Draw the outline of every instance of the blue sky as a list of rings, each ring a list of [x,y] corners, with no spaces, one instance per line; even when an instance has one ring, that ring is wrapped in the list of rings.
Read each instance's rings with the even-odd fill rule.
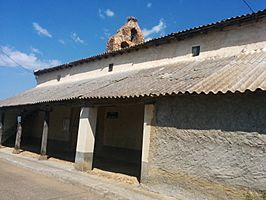
[[[216,21],[230,17],[250,13],[249,9],[242,0],[146,0],[101,0],[97,1],[87,0],[0,0],[0,85],[2,86],[0,90],[0,100],[16,94],[24,90],[35,86],[36,82],[32,70],[54,66],[67,62],[94,55],[105,51],[106,43],[109,36],[115,33],[118,28],[125,23],[127,16],[134,16],[138,19],[139,23],[145,34],[146,39],[157,37],[173,32]],[[266,0],[245,0],[250,4],[254,11],[257,11],[266,8]],[[27,71],[18,65],[20,65],[28,69]]]

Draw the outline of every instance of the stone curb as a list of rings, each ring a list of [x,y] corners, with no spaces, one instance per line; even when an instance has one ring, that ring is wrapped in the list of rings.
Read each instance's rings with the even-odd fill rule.
[[[14,164],[14,165],[25,168],[37,173],[53,177],[59,180],[84,187],[89,191],[104,199],[117,200],[166,200],[173,200],[174,198],[169,197],[165,196],[145,190],[141,185],[129,185],[115,182],[115,181],[93,175],[85,174],[87,173],[77,171],[72,167],[57,163],[52,161],[38,160],[32,158],[24,157],[20,155],[15,155],[8,152],[3,152],[3,150],[0,150],[0,158]]]

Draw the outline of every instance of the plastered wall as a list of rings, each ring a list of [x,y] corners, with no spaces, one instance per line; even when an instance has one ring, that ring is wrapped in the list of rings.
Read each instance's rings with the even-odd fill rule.
[[[150,145],[148,171],[148,178],[141,181],[145,184],[149,186],[152,190],[166,193],[179,199],[243,199],[247,189],[259,191],[266,191],[266,93],[262,93],[245,94],[211,95],[189,95],[167,98],[161,98],[156,105],[156,121],[153,125],[150,137]]]
[[[65,69],[58,70],[43,74],[37,77],[38,87],[54,84],[62,84],[66,82],[70,82],[85,79],[111,75],[117,73],[130,70],[139,70],[145,68],[155,67],[175,63],[186,60],[200,60],[231,56],[236,55],[242,52],[249,52],[261,48],[265,48],[266,44],[266,19],[257,22],[253,22],[239,26],[238,25],[224,28],[219,30],[211,31],[206,34],[202,34],[179,41],[173,41],[169,43],[158,46],[154,46],[150,48],[144,49],[110,57]],[[200,45],[201,49],[200,55],[196,57],[192,57],[191,48],[196,45]],[[112,72],[108,72],[108,65],[113,63],[114,67]],[[59,74],[61,77],[60,81],[56,80]]]
[[[100,140],[104,146],[123,148],[137,150],[141,150],[142,144],[142,135],[144,108],[140,103],[136,105],[120,106],[109,107],[105,107],[99,108],[98,129],[97,134],[101,134],[102,141]],[[107,115],[108,112],[114,113],[117,112],[118,116],[117,118],[108,118]]]
[[[48,139],[55,140],[64,141],[68,141],[70,138],[70,127],[71,107],[63,106],[59,106],[53,108],[52,112],[50,112],[50,116],[49,123],[50,121],[49,128],[49,132]]]

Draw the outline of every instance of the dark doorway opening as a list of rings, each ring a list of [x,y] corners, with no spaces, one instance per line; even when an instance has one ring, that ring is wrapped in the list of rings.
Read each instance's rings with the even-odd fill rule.
[[[98,111],[97,127],[96,132],[96,137],[93,161],[93,168],[97,168],[108,171],[112,172],[121,173],[128,175],[137,177],[140,181],[141,165],[142,144],[144,113],[144,105],[140,104],[134,105],[115,106],[109,107],[100,107]]]
[[[39,154],[40,152],[41,145],[42,131],[44,115],[44,112],[42,112],[38,110],[32,110],[28,111],[25,111],[22,116],[22,126],[21,145],[20,143],[21,150],[33,152]]]
[[[59,159],[68,161],[73,162],[75,161],[75,157],[77,140],[79,122],[80,112],[80,108],[78,107],[60,106],[62,107],[57,107],[53,108],[50,114],[49,123],[49,128],[47,148],[47,153],[48,157],[53,157]]]
[[[17,116],[19,112],[20,114],[20,110],[16,110],[14,109],[12,110],[8,110],[5,112],[3,122],[4,122],[2,140],[2,145],[8,147],[14,147],[15,143],[16,134],[17,126]]]

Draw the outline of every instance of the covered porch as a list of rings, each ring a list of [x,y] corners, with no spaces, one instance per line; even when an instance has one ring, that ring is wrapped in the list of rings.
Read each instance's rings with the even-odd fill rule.
[[[142,101],[136,102],[108,102],[98,104],[85,102],[66,102],[26,106],[9,107],[1,109],[0,130],[0,141],[2,146],[14,147],[13,153],[19,154],[23,151],[27,151],[39,154],[39,160],[48,159],[51,157],[67,161],[73,162],[76,169],[81,170],[92,170],[95,168],[106,171],[124,174],[136,177],[139,181],[145,172],[148,160],[149,136],[150,128],[153,115],[154,105]]]
[[[75,163],[75,168],[82,170],[92,170],[95,168],[111,172],[124,174],[135,177],[140,181],[147,174],[147,170],[149,146],[149,142],[151,126],[154,116],[154,104],[146,104],[140,101],[141,102],[135,102],[99,104],[98,105],[82,107],[81,110],[79,127],[77,145]]]
[[[47,159],[48,157],[52,157],[69,161],[74,162],[79,121],[80,107],[75,107],[67,105],[53,106],[55,105],[34,105],[32,106],[24,106],[1,109],[0,138],[1,146],[15,147],[13,153],[19,153],[22,151],[28,151],[40,154],[40,159]]]

